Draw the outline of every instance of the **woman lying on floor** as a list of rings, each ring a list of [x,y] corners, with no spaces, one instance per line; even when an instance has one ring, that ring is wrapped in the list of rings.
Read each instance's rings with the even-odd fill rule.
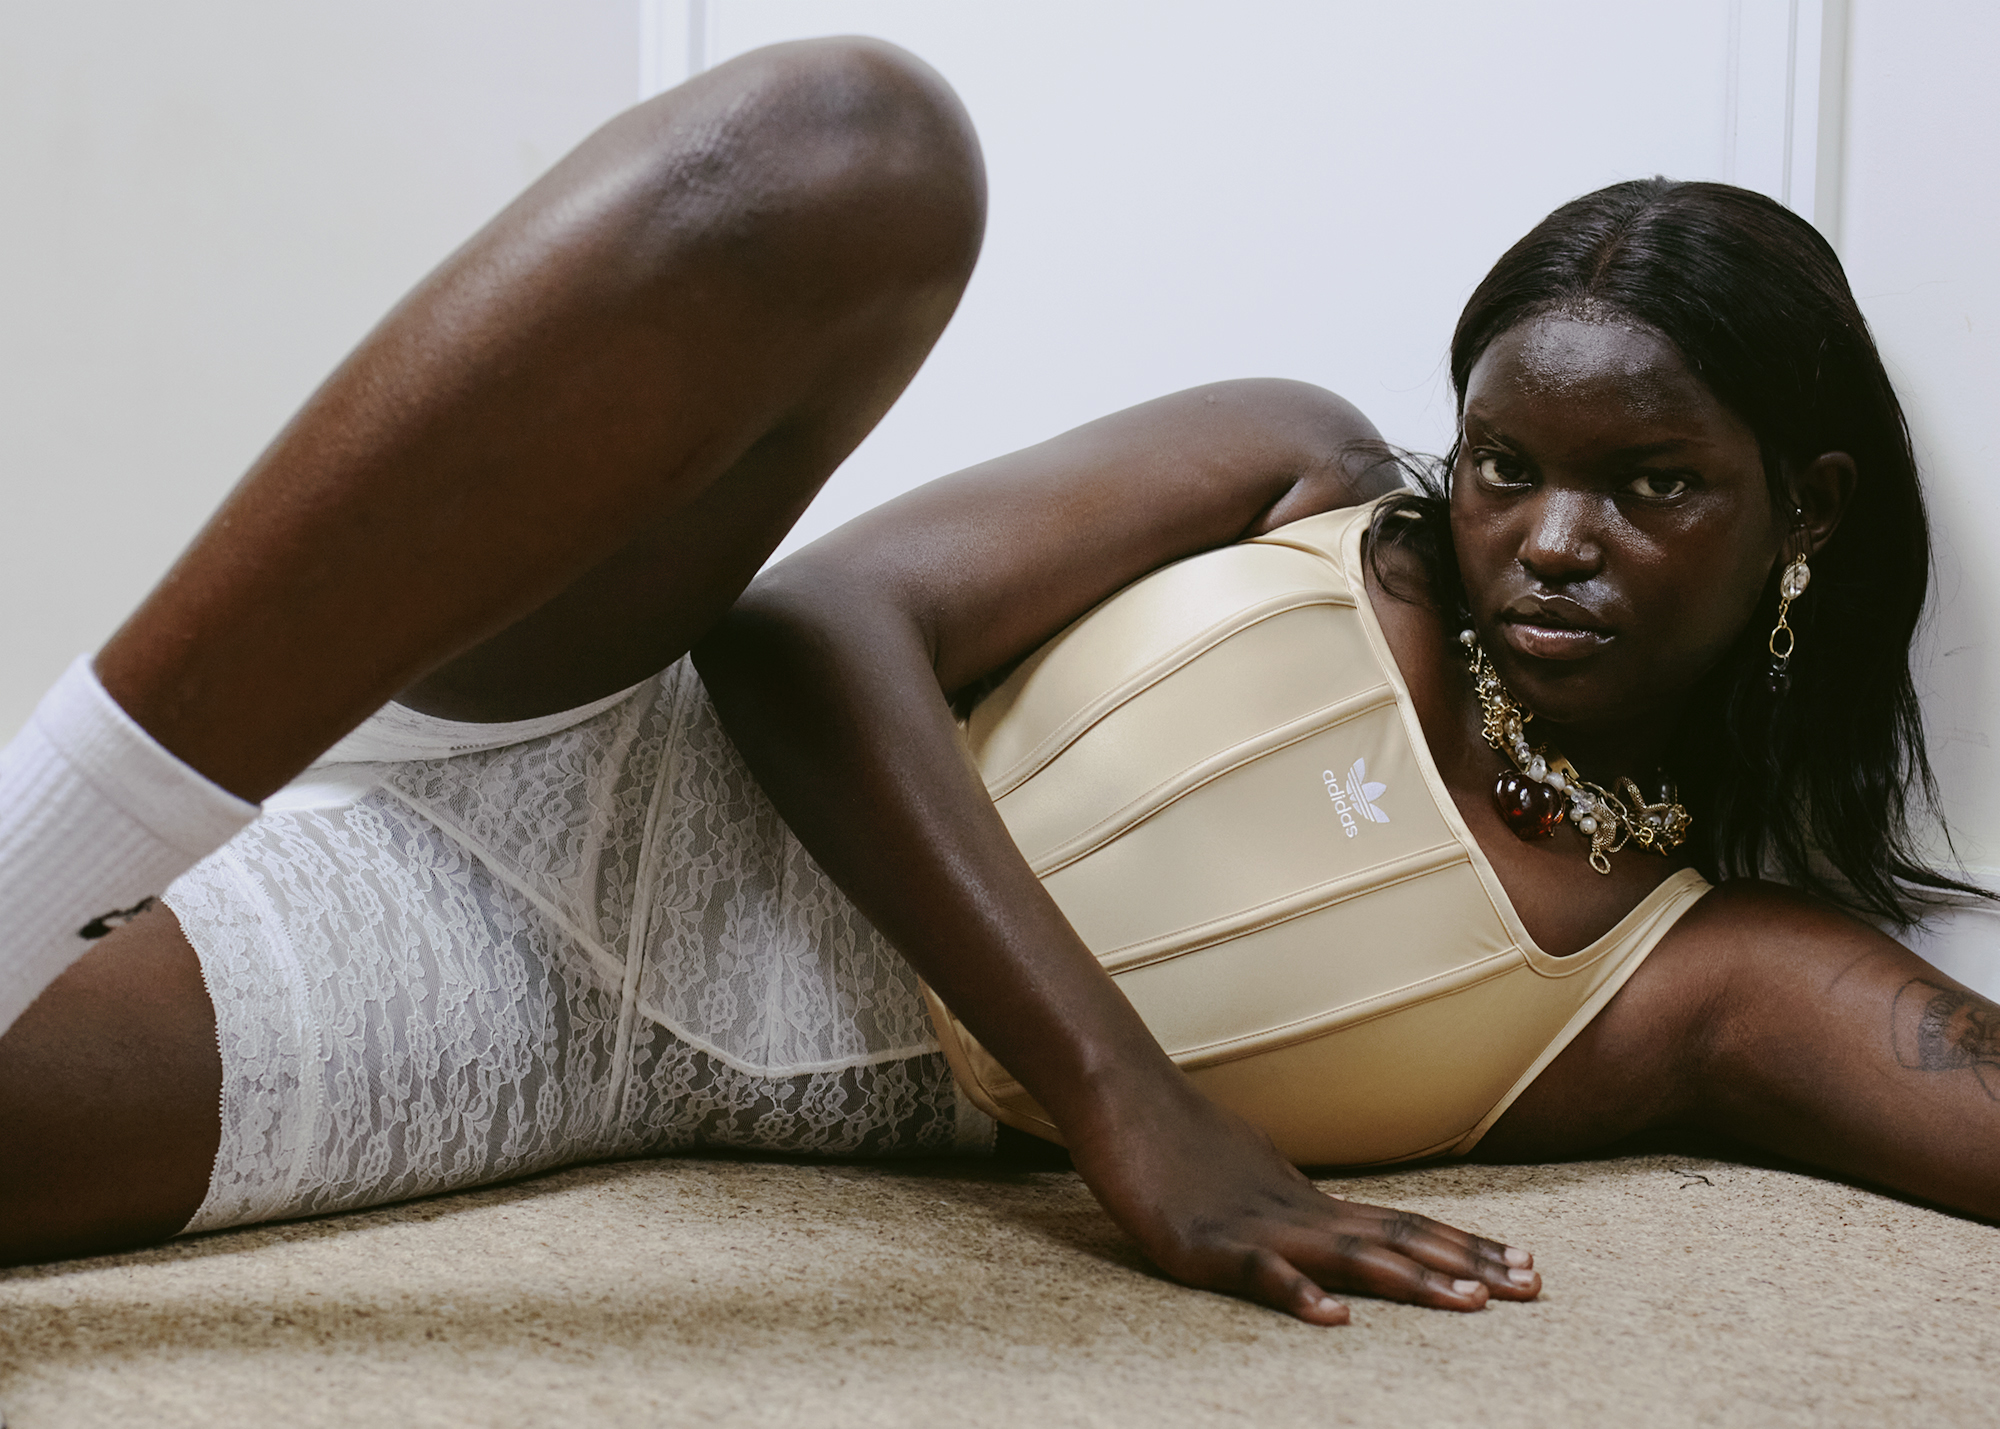
[[[1625,184],[1565,206],[1514,248],[1475,293],[1452,343],[1463,427],[1437,492],[1402,492],[1370,423],[1340,398],[1290,382],[1231,383],[1170,396],[917,490],[751,580],[817,489],[896,398],[953,311],[980,245],[983,175],[966,116],[935,75],[883,45],[832,41],[765,50],[721,67],[607,125],[423,284],[325,385],[96,660],[73,667],[0,761],[0,1119],[8,1176],[0,1250],[12,1262],[108,1250],[236,1223],[353,1208],[594,1159],[713,1145],[889,1156],[991,1141],[990,1113],[1061,1139],[1103,1206],[1171,1276],[1334,1324],[1344,1290],[1463,1310],[1539,1291],[1528,1254],[1429,1220],[1322,1195],[1292,1163],[1577,1156],[1649,1127],[1693,1126],[1977,1215],[2000,1214],[1997,1010],[1829,901],[1905,920],[1912,890],[1956,887],[1913,855],[1904,802],[1930,787],[1905,661],[1927,581],[1927,534],[1902,418],[1831,250],[1802,222],[1755,195],[1711,185]]]

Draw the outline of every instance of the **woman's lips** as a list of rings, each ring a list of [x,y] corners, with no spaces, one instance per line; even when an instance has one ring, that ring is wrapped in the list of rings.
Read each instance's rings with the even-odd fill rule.
[[[1611,636],[1606,632],[1515,617],[1503,619],[1499,627],[1502,637],[1518,654],[1542,660],[1571,661],[1583,659],[1600,652],[1610,642]]]

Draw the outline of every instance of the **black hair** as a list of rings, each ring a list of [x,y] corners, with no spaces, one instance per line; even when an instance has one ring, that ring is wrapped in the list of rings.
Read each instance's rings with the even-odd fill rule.
[[[1617,184],[1562,205],[1506,252],[1472,294],[1453,333],[1449,364],[1461,416],[1469,373],[1491,342],[1520,323],[1555,311],[1611,312],[1664,336],[1709,391],[1756,434],[1776,512],[1795,508],[1790,476],[1826,452],[1847,452],[1859,473],[1843,522],[1811,561],[1811,587],[1788,614],[1797,637],[1787,693],[1768,691],[1766,633],[1776,620],[1776,569],[1749,626],[1698,686],[1666,757],[1695,823],[1689,842],[1696,866],[1711,880],[1768,874],[1901,925],[1921,916],[1924,891],[1984,892],[1931,866],[1909,830],[1918,810],[1943,823],[1908,662],[1931,571],[1928,525],[1905,417],[1833,249],[1809,223],[1766,196],[1724,184],[1654,179]],[[1457,439],[1442,462],[1407,462],[1417,490],[1387,499],[1375,513],[1371,550],[1402,546],[1418,554],[1431,578],[1431,595],[1448,615],[1466,604],[1449,525],[1449,481],[1459,453]]]

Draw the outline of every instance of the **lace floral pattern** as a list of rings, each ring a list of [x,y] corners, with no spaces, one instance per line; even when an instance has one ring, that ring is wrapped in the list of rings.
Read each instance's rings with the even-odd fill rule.
[[[166,896],[199,954],[216,1009],[224,1059],[223,1137],[208,1196],[189,1230],[347,1209],[530,1173],[569,1162],[715,1146],[859,1156],[934,1153],[983,1144],[992,1126],[959,1095],[931,1033],[914,974],[799,846],[738,757],[685,660],[612,707],[545,737],[445,758],[343,767],[330,795],[296,788],[223,850],[178,881]]]

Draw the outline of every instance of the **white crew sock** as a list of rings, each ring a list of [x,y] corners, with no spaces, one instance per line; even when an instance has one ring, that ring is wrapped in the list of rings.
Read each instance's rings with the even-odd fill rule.
[[[0,1032],[4,1032],[50,983],[111,929],[132,917],[197,861],[223,844],[258,814],[258,808],[220,788],[163,748],[104,691],[86,657],[80,657],[43,698],[25,728],[0,753]]]

